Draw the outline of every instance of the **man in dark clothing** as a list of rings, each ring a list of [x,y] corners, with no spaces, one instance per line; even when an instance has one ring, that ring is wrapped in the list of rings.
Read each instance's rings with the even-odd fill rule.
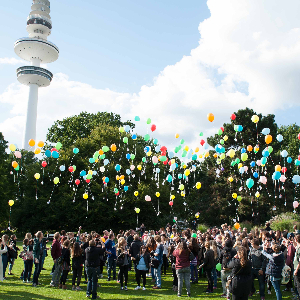
[[[110,234],[109,235],[109,239],[105,242],[105,246],[108,256],[108,266],[107,271],[108,279],[106,280],[110,281],[111,275],[111,271],[113,271],[113,280],[116,280],[116,248],[115,244],[114,239],[115,238],[113,233],[112,233]]]
[[[266,222],[266,226],[265,230],[269,232],[273,229],[270,228],[270,223],[268,222]]]
[[[105,249],[100,247],[102,246],[100,245],[96,247],[96,244],[94,240],[90,240],[89,242],[89,246],[85,250],[86,257],[85,264],[88,281],[87,286],[87,291],[86,296],[89,297],[92,295],[92,299],[96,299],[100,297],[98,296],[97,295],[97,286],[98,278],[97,276],[99,271],[100,265],[100,257],[105,251]]]
[[[54,235],[54,239],[52,245],[51,251],[51,255],[53,259],[55,265],[55,269],[53,274],[52,276],[52,280],[50,284],[50,286],[55,287],[53,286],[58,286],[59,282],[59,279],[62,271],[62,267],[60,263],[58,262],[58,258],[61,257],[62,253],[62,250],[60,242],[60,233],[58,232],[57,231]]]
[[[136,234],[134,237],[134,241],[131,244],[129,254],[130,252],[131,257],[135,258],[139,253],[140,255],[140,251],[141,243],[139,239],[139,235]],[[133,260],[134,264],[134,269],[136,269],[136,262],[134,261]]]
[[[142,236],[143,236],[145,232],[146,228],[144,224],[142,224],[140,228],[141,237]]]

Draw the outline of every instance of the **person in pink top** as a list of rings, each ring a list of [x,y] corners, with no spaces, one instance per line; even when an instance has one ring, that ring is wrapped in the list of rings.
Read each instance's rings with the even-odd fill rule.
[[[191,295],[190,288],[190,250],[189,250],[185,241],[180,241],[176,249],[173,253],[173,256],[176,257],[176,265],[175,263],[176,272],[178,279],[178,296],[180,297],[182,292],[183,282],[184,279],[188,297]]]

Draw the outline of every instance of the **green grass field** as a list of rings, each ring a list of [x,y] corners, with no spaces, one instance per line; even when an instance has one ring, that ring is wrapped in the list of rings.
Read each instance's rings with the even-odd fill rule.
[[[24,300],[37,299],[41,300],[45,299],[86,299],[86,284],[80,284],[84,291],[71,291],[71,274],[69,274],[67,284],[68,290],[62,290],[57,288],[53,288],[49,286],[51,279],[50,273],[52,268],[52,259],[48,256],[43,267],[47,268],[41,272],[40,279],[41,285],[35,288],[30,285],[32,284],[24,284],[19,278],[23,268],[23,261],[19,258],[17,259],[12,272],[15,275],[9,276],[7,274],[8,279],[3,282],[0,282],[0,300]],[[115,281],[106,282],[106,271],[104,268],[104,278],[99,280],[100,287],[98,287],[98,294],[101,299],[146,299],[150,300],[155,299],[173,299],[177,298],[176,293],[172,291],[172,277],[170,271],[166,276],[162,276],[162,290],[152,290],[152,285],[151,278],[147,278],[147,290],[145,291],[139,290],[135,292],[136,283],[134,279],[134,272],[129,272],[128,291],[120,291],[120,285]],[[207,295],[204,291],[207,286],[207,281],[202,277],[197,285],[191,285],[191,294],[193,298],[208,299],[225,299],[219,297],[222,293],[220,281],[218,284],[218,289],[212,294]],[[292,299],[292,294],[288,292],[283,292],[283,299]],[[276,299],[274,289],[272,289],[272,295],[266,294],[266,299]],[[187,298],[185,287],[182,292],[183,298]],[[257,294],[250,299],[257,300],[261,299]],[[257,291],[258,290],[257,281],[256,282]]]

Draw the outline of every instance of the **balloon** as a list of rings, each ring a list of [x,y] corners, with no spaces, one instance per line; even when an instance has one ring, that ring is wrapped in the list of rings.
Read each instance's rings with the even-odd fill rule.
[[[254,180],[252,178],[248,178],[250,179],[247,179],[246,184],[249,189],[253,187],[254,183]]]
[[[46,150],[45,153],[46,158],[47,157],[51,157],[51,153],[52,154],[50,150]]]
[[[265,128],[262,130],[262,134],[267,135],[270,133],[270,129],[269,128]]]
[[[73,148],[73,152],[74,154],[78,154],[79,153],[79,149],[77,148]]]
[[[240,224],[239,223],[235,223],[234,226],[234,227],[237,231],[240,227]]]
[[[256,172],[254,172],[253,175],[254,178],[258,178],[259,174]]]
[[[138,215],[140,212],[140,208],[135,208],[135,211]]]
[[[137,168],[139,171],[143,168],[142,167],[141,165],[138,165]]]
[[[227,141],[228,140],[228,136],[226,135],[223,137],[224,141]]]
[[[53,180],[54,184],[58,184],[59,182],[59,178],[57,177],[56,176]]]
[[[15,151],[16,150],[16,146],[14,144],[10,144],[9,147],[9,148],[11,151]]]
[[[43,169],[44,168],[47,166],[47,162],[46,161],[42,161],[41,166],[42,164]]]
[[[109,178],[107,176],[105,179],[105,183],[108,183],[109,182]]]
[[[148,125],[151,124],[151,119],[149,118],[148,117],[147,122]]]
[[[292,179],[292,182],[295,184],[299,184],[300,182],[300,176],[298,175],[294,175]]]
[[[275,180],[279,180],[281,176],[281,173],[277,171],[275,171],[272,176],[272,179]]]
[[[282,142],[283,140],[283,136],[280,134],[278,134],[276,138],[278,142]]]
[[[133,165],[132,166],[131,164],[130,169],[132,172],[135,168],[135,166]]]
[[[210,112],[207,116],[208,121],[213,122],[214,120],[214,115],[211,113]]]
[[[285,158],[286,157],[288,156],[288,152],[285,150],[284,149],[281,153],[281,156]]]
[[[261,166],[262,162],[261,164],[261,160],[257,160],[256,164],[259,166]]]
[[[127,124],[124,128],[125,131],[128,132],[130,131],[130,126],[128,125]]]
[[[286,180],[286,179],[285,175],[281,175],[280,180],[280,181],[284,183]]]
[[[35,144],[35,140],[34,139],[30,139],[28,143],[29,145],[29,146],[33,147]]]
[[[137,197],[139,193],[137,192],[139,191],[135,191],[134,193],[135,194],[133,195]]]
[[[291,157],[288,157],[287,160],[288,163],[292,163],[292,161],[293,161]]]
[[[62,165],[59,167],[61,172],[65,171],[65,167],[66,166]]]
[[[111,151],[115,152],[117,149],[116,145],[114,144],[112,144],[110,148],[111,150]]]
[[[60,150],[62,146],[63,145],[59,142],[57,142],[55,148],[58,150]]]
[[[239,202],[243,199],[242,198],[241,196],[238,196],[237,199]]]
[[[217,135],[222,135],[223,132],[222,129],[219,129],[217,133],[219,134]]]
[[[253,115],[251,118],[252,122],[256,124],[258,123],[259,119],[260,118],[256,115]]]
[[[266,144],[270,144],[272,141],[272,136],[268,134],[268,135],[265,136],[265,140]]]
[[[147,141],[150,139],[150,135],[148,134],[147,133],[144,137],[144,140]]]
[[[104,159],[103,164],[104,162],[104,166],[105,166],[109,164],[109,160],[108,159]]]
[[[243,130],[243,126],[241,125],[234,125],[234,130],[237,132],[241,132]]]
[[[265,158],[269,156],[270,154],[268,150],[264,150],[263,149],[262,154]]]
[[[258,192],[256,192],[255,195],[256,198],[259,198],[260,197],[260,193]]]
[[[268,183],[267,182],[267,178],[264,176],[260,176],[260,182],[264,184]]]
[[[231,114],[230,118],[233,122],[236,118],[236,115],[235,114]]]
[[[200,142],[200,143],[202,147],[205,143],[205,140],[201,139]]]
[[[156,129],[156,125],[154,124],[152,124],[150,128],[153,133]]]
[[[298,135],[298,139],[300,140],[300,132]]]
[[[170,201],[169,204],[172,208],[173,205],[173,201]]]
[[[298,166],[300,165],[300,160],[296,159],[295,161],[295,165]]]
[[[233,177],[230,176],[228,179],[230,183],[231,182],[234,180]]]
[[[124,137],[123,140],[124,143],[128,143],[128,138],[126,137]]]
[[[14,200],[9,200],[8,203],[10,207],[14,205]]]
[[[53,151],[52,153],[52,157],[56,159],[59,158],[59,153],[57,151]]]
[[[73,166],[71,166],[68,168],[69,172],[73,172],[74,170]]]
[[[115,167],[116,172],[117,171],[120,171],[121,167],[118,163]]]
[[[133,140],[137,140],[137,135],[135,134],[133,134],[132,137]]]
[[[126,169],[126,174],[128,175],[132,174],[131,173],[130,169]]]
[[[232,198],[236,199],[237,198],[237,194],[235,193],[233,193],[232,196]]]
[[[184,190],[184,186],[185,185],[181,184],[180,183],[179,188],[181,191]]]
[[[139,116],[135,116],[135,121],[140,121],[140,117]]]
[[[264,165],[267,163],[267,158],[265,157],[264,156],[261,160],[261,164]]]
[[[157,196],[155,197],[160,197],[160,193],[158,192],[157,191],[155,195]]]
[[[248,170],[248,166],[244,166],[244,171],[247,172]]]
[[[201,183],[199,182],[196,183],[196,188],[199,189],[201,188]]]
[[[153,156],[152,159],[153,164],[157,164],[158,162],[158,158],[155,156]]]
[[[43,141],[39,141],[37,145],[37,146],[41,148],[45,146],[43,145],[45,145]]]
[[[232,149],[230,149],[227,154],[228,154],[230,158],[233,158],[235,155],[235,151]]]
[[[124,186],[124,191],[128,191],[129,187],[128,186]]]
[[[280,165],[276,165],[275,167],[275,171],[276,171],[280,172],[281,170],[281,166]]]
[[[88,199],[88,194],[86,193],[84,193],[83,196],[84,199]]]
[[[145,198],[145,200],[149,202],[150,200],[151,202],[151,197],[148,195],[146,195]]]
[[[190,174],[190,170],[188,169],[186,169],[184,173],[185,176],[189,176]]]
[[[222,267],[221,263],[218,263],[216,266],[216,270],[219,271],[221,271]]]
[[[41,153],[41,149],[40,148],[36,148],[34,151],[35,154],[37,155]]]
[[[12,162],[12,167],[15,168],[18,166],[18,163],[15,161]]]
[[[242,153],[241,157],[242,161],[246,161],[248,159],[248,155],[246,153]]]
[[[125,131],[124,127],[119,127],[119,132],[121,133],[125,132]]]
[[[80,184],[80,180],[78,179],[77,180],[76,178],[75,183],[77,186]]]
[[[180,135],[177,133],[175,134],[175,138],[179,138]]]
[[[299,202],[298,201],[294,201],[293,204],[294,209],[295,209],[299,206]]]
[[[39,173],[35,173],[34,177],[36,180],[40,179],[40,174]]]

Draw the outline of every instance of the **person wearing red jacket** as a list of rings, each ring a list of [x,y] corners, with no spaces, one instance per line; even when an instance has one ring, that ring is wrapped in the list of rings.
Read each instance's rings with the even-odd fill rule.
[[[50,284],[50,286],[55,287],[59,285],[59,279],[62,271],[62,267],[60,263],[58,262],[58,258],[61,257],[62,253],[62,250],[60,242],[60,233],[58,232],[57,231],[54,235],[54,239],[52,245],[51,251],[51,255],[53,259],[55,267],[55,269],[52,276],[52,280]]]

